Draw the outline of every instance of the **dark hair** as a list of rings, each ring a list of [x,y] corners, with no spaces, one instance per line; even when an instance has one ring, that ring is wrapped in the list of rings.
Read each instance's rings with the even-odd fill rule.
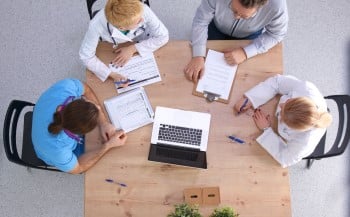
[[[239,1],[243,7],[248,8],[253,8],[261,6],[262,6],[269,0],[239,0]]]
[[[53,134],[58,134],[61,130],[65,129],[70,131],[73,133],[82,135],[87,133],[94,129],[97,125],[99,113],[99,109],[93,103],[86,101],[82,99],[78,99],[68,104],[62,111],[58,111],[54,113],[53,117],[53,121],[48,127],[48,131]]]

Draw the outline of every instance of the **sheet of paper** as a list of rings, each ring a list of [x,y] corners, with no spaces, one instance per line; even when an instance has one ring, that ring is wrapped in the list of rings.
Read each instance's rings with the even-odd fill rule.
[[[122,93],[136,88],[151,84],[156,82],[161,81],[161,77],[153,53],[143,56],[136,56],[130,59],[126,65],[122,67],[113,67],[112,63],[109,66],[112,72],[116,72],[130,79],[135,81],[130,83],[128,87],[120,88],[116,85],[118,93]]]
[[[231,88],[237,69],[237,65],[232,66],[227,64],[224,58],[224,54],[220,52],[209,50],[206,58],[204,75],[199,81],[196,90],[198,92],[204,93],[206,91],[216,94],[220,95],[220,99],[228,100],[230,93]]]
[[[153,118],[154,114],[146,94],[143,88],[139,88],[123,94],[122,94],[107,100],[104,103],[109,116],[112,123],[117,129],[122,129],[126,132],[129,132],[145,125],[153,122]]]

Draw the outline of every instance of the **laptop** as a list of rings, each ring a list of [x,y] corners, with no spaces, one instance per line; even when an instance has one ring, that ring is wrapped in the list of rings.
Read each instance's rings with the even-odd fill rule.
[[[203,168],[207,168],[206,155],[210,124],[210,119],[211,117],[209,113],[205,113],[162,107],[156,107],[154,122],[153,125],[150,150],[148,160],[153,161],[161,162],[193,167]]]

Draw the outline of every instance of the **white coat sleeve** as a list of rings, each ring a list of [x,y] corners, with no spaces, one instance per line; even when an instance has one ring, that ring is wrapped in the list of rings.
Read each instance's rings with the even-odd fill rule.
[[[99,40],[100,36],[98,26],[94,23],[90,22],[88,30],[83,40],[79,53],[80,58],[84,65],[91,71],[96,74],[96,75],[100,80],[105,81],[108,77],[111,72],[108,66],[105,65],[96,55],[96,50]]]
[[[167,43],[169,39],[169,34],[167,29],[165,26],[154,13],[149,7],[145,5],[144,8],[144,13],[146,24],[147,31],[150,35],[148,39],[140,41],[140,42],[135,44],[135,46],[139,54],[142,56],[146,54],[154,51],[158,49]]]
[[[298,79],[292,76],[279,75],[275,75],[277,76],[271,77],[260,83],[246,92],[245,95],[252,103],[253,107],[256,108],[263,104],[264,104],[271,99],[277,94],[286,95],[292,94],[293,91],[298,90],[298,88],[306,86],[304,85],[305,81],[298,80]]]
[[[317,133],[316,138],[312,138],[312,135],[308,133],[301,134],[295,137],[291,141],[286,142],[271,129],[273,128],[267,128],[256,140],[280,165],[284,168],[294,164],[298,162],[308,155],[311,154],[314,149],[318,143],[323,134]]]

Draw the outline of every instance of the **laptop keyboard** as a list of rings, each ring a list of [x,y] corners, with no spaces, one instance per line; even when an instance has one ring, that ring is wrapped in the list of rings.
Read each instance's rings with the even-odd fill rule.
[[[202,134],[202,130],[198,129],[189,128],[163,124],[160,124],[158,139],[159,140],[171,142],[175,142],[184,144],[200,146]]]

